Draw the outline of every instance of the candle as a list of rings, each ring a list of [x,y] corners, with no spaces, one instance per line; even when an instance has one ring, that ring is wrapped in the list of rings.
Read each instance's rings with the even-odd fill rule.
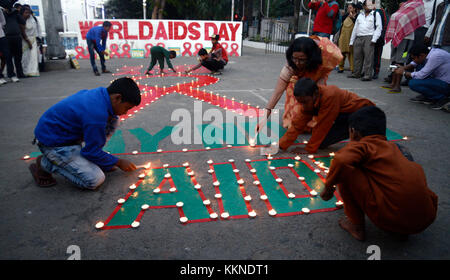
[[[328,156],[334,157],[336,155],[334,154],[336,153],[332,152],[328,154],[330,155]]]
[[[229,144],[228,143],[227,147],[230,148],[233,146]]]
[[[182,150],[183,152],[187,152],[189,150],[187,148],[183,148]]]
[[[252,173],[256,173],[256,169],[250,169],[251,174]]]
[[[199,184],[197,184],[193,187],[198,190],[199,189],[201,189],[201,185]]]
[[[222,194],[218,193],[219,194],[215,194],[215,198],[218,199],[222,198]]]
[[[309,193],[313,196],[317,196],[318,193],[314,190],[313,190]]]
[[[339,200],[340,201],[338,201],[335,203],[337,207],[342,207],[343,206],[343,202]]]
[[[134,184],[133,184],[129,186],[129,189],[133,190],[136,189],[136,185]]]
[[[211,148],[210,147],[206,147],[206,150],[210,150]]]
[[[186,223],[188,220],[188,218],[186,217],[181,217],[180,220],[181,223]]]
[[[253,218],[254,217],[256,216],[256,213],[253,209],[251,212],[250,211],[248,215]]]
[[[174,192],[177,190],[175,189],[177,188],[173,187],[169,189],[170,192]]]
[[[290,193],[289,192],[288,197],[292,199],[296,197],[294,193]]]
[[[304,181],[305,179],[306,178],[301,176],[297,178],[301,181]]]
[[[227,212],[225,212],[221,214],[221,217],[225,219],[227,219],[229,217],[229,213]]]
[[[166,168],[170,165],[168,164],[163,164],[163,167]]]
[[[302,212],[306,214],[309,214],[310,213],[310,209],[305,207],[306,208],[302,208]]]
[[[212,160],[208,160],[207,162],[208,164],[212,164],[214,162]]]
[[[167,175],[166,173],[164,177],[166,178],[170,178],[171,176],[170,172],[169,174],[168,172]]]
[[[138,178],[142,179],[145,178],[146,175],[144,174],[140,174],[139,173]]]
[[[184,203],[182,202],[178,202],[177,201],[176,206],[179,208],[183,207]]]
[[[147,210],[149,207],[149,205],[147,204],[143,204],[141,207],[142,210]]]
[[[210,218],[215,219],[219,218],[218,217],[218,214],[214,212],[210,214]]]
[[[102,222],[97,222],[95,226],[97,228],[95,229],[100,229],[104,227],[104,223]]]
[[[296,156],[295,159],[295,160],[300,161],[301,159],[301,157],[300,156]]]
[[[29,159],[31,157],[28,155],[26,155],[22,158],[25,160]]]
[[[268,199],[267,195],[262,195],[261,194],[260,199],[264,201]]]
[[[308,155],[309,160],[310,159],[313,159],[314,157],[314,155]]]
[[[281,183],[283,180],[280,178],[276,178],[276,182]]]
[[[239,173],[239,169],[233,169],[234,174],[235,173]]]
[[[220,182],[218,181],[216,181],[214,182],[213,183],[214,186],[219,186],[220,184]]]
[[[271,209],[268,213],[270,214],[268,215],[274,216],[278,213],[273,209]]]
[[[194,176],[194,171],[191,171],[189,172],[188,173],[189,176]]]
[[[120,199],[119,198],[117,202],[120,204],[123,204],[125,201],[125,199],[121,198]]]
[[[231,163],[235,162],[234,161],[234,159],[229,159],[228,161]]]
[[[255,185],[259,185],[261,183],[257,180],[256,180],[252,183]]]
[[[153,190],[153,193],[157,194],[160,193],[160,189],[158,188],[157,188]]]
[[[210,205],[210,200],[206,199],[208,200],[204,200],[203,203],[205,205]]]
[[[403,140],[408,140],[408,138],[409,137],[405,136],[404,135]]]
[[[134,229],[135,228],[139,227],[140,223],[138,221],[134,221],[131,225]]]
[[[308,141],[304,140],[303,142],[304,144],[308,144]]]
[[[244,180],[242,179],[240,179],[237,181],[239,185],[240,185],[244,184]]]
[[[158,149],[157,152],[160,153],[164,150],[161,149]]]
[[[209,169],[208,172],[209,173],[211,174],[215,172],[214,171],[213,169]]]
[[[315,169],[314,172],[316,173],[320,173],[320,170],[319,169]]]
[[[190,165],[188,164],[190,163],[187,162],[183,163],[184,168],[185,167],[188,167]]]
[[[244,200],[247,201],[251,201],[251,199],[252,199],[250,195],[248,195],[244,197]]]
[[[249,159],[245,159],[245,162],[251,162],[251,160]]]

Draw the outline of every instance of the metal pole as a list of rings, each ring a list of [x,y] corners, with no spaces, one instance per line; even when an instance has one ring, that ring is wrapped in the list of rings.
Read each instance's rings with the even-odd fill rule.
[[[145,21],[146,18],[146,0],[143,0],[143,17]]]
[[[234,21],[234,0],[232,0],[231,15],[231,21]]]
[[[312,13],[311,9],[309,9],[309,16],[308,21],[307,34],[309,37],[310,27],[311,17]]]
[[[266,17],[269,18],[269,14],[270,0],[267,0],[267,8]]]

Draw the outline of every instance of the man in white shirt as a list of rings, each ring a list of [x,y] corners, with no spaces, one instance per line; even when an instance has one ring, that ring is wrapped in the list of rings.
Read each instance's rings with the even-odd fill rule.
[[[429,29],[430,26],[434,20],[436,13],[436,9],[439,4],[443,2],[443,0],[422,0],[424,4],[425,9],[425,13],[426,23],[425,25],[415,30],[415,32],[414,45],[419,44],[423,44],[425,35]]]
[[[354,57],[354,72],[348,78],[361,78],[363,72],[362,81],[370,81],[372,77],[375,44],[382,32],[382,20],[379,14],[373,10],[373,4],[371,0],[366,0],[363,5],[364,11],[358,15],[352,33],[350,41],[350,47],[353,47]]]

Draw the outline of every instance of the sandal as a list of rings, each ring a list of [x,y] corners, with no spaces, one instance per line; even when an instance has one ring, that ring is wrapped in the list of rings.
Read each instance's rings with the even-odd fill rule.
[[[39,187],[44,187],[42,188],[50,187],[56,185],[57,182],[56,181],[51,175],[42,175],[42,173],[40,174],[38,165],[35,163],[34,163],[29,166],[29,169],[35,181]]]

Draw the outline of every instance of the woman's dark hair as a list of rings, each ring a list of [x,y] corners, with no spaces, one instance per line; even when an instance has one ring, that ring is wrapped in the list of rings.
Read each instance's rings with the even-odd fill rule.
[[[198,55],[200,56],[203,55],[207,55],[207,51],[203,48],[202,48],[198,51]]]
[[[102,26],[104,27],[108,27],[112,26],[111,22],[107,21],[103,22]]]
[[[176,51],[171,51],[169,52],[171,56],[176,57],[177,55]]]
[[[295,71],[299,70],[296,65],[292,60],[292,56],[294,52],[303,52],[307,56],[306,69],[308,71],[312,71],[317,69],[322,63],[322,54],[320,49],[313,39],[306,37],[301,37],[294,40],[291,44],[286,51],[286,58],[289,66]]]
[[[137,106],[139,105],[141,101],[141,97],[140,90],[138,86],[135,82],[135,81],[130,78],[126,77],[121,78],[117,79],[116,80],[112,82],[110,86],[107,88],[109,95],[115,94],[119,93],[122,97],[122,103],[127,102]]]
[[[351,114],[349,118],[349,127],[354,129],[360,133],[362,137],[373,135],[386,135],[386,116],[384,112],[379,108],[375,106],[366,106]]]
[[[294,89],[294,95],[295,97],[308,96],[313,96],[313,95],[318,89],[316,82],[309,78],[300,78],[296,83]]]

